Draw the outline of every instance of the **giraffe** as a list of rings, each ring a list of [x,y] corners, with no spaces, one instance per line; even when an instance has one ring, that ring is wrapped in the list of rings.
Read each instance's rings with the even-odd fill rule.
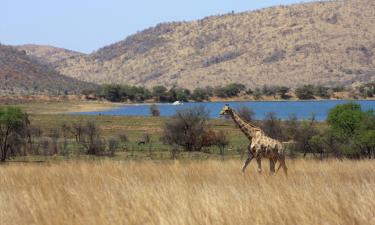
[[[287,174],[287,168],[285,162],[284,148],[280,142],[267,136],[262,130],[262,129],[249,122],[247,122],[240,117],[229,105],[225,105],[219,115],[229,115],[238,126],[248,139],[249,139],[250,143],[248,147],[248,155],[246,160],[242,168],[242,172],[245,172],[246,167],[247,167],[253,158],[255,158],[257,162],[258,166],[258,172],[262,172],[261,161],[262,158],[268,158],[270,163],[270,170],[272,174],[276,174],[282,166],[285,174]],[[275,172],[275,166],[278,160],[280,164]]]

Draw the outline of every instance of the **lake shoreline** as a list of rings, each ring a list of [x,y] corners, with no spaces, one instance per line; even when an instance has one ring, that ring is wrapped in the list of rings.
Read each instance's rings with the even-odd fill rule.
[[[353,101],[361,105],[364,110],[375,110],[375,100],[313,100],[293,101],[289,100],[287,101],[249,101],[205,102],[189,102],[179,105],[174,105],[170,103],[164,103],[156,104],[161,116],[163,117],[167,117],[175,115],[176,111],[202,106],[206,108],[210,119],[219,118],[219,112],[225,104],[229,104],[234,109],[244,106],[248,107],[254,111],[255,115],[255,119],[263,120],[271,112],[275,113],[278,118],[283,120],[287,119],[292,115],[296,115],[297,118],[302,120],[309,119],[313,117],[319,121],[325,120],[328,114],[329,110],[336,106],[336,105],[348,103]],[[141,104],[123,104],[109,110],[85,112],[72,112],[71,114],[79,115],[122,116],[150,116],[150,106],[154,103],[143,103]]]

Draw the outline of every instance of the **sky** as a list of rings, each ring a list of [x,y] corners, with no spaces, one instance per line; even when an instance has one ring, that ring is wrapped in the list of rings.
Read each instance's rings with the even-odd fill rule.
[[[0,43],[9,45],[36,44],[50,45],[87,53],[92,52],[103,46],[119,41],[134,33],[162,22],[183,21],[189,21],[202,18],[207,16],[227,13],[232,11],[240,12],[258,9],[265,7],[303,2],[302,0],[183,0],[65,0],[0,0]]]

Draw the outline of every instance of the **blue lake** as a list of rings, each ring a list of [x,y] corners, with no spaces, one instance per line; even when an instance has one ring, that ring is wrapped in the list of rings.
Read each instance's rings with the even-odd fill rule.
[[[268,112],[275,112],[278,118],[287,119],[289,115],[294,114],[296,115],[298,119],[308,119],[314,114],[316,119],[320,121],[325,120],[330,109],[340,104],[351,102],[346,100],[328,100],[326,101],[269,101],[247,102],[215,102],[193,103],[184,103],[183,105],[161,104],[157,104],[160,111],[161,116],[173,116],[177,110],[198,106],[205,106],[210,112],[210,118],[219,118],[219,112],[225,104],[229,104],[231,107],[236,108],[240,106],[249,106],[255,113],[255,119],[263,119]],[[135,104],[133,105],[126,105],[106,111],[76,113],[74,114],[95,115],[129,116],[150,116],[150,104]],[[360,100],[355,102],[360,104],[363,110],[368,110],[372,109],[375,110],[375,101]]]

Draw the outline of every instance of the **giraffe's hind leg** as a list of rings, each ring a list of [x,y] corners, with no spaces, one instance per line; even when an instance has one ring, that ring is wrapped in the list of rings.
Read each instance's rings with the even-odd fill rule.
[[[282,166],[283,168],[285,175],[287,175],[287,169],[288,171],[285,161],[285,157],[283,154],[281,157],[280,155],[278,160],[280,164],[276,172],[277,173]]]
[[[246,172],[245,171],[246,168],[254,157],[253,153],[251,152],[249,152],[248,155],[248,157],[245,162],[242,168],[242,172]]]

